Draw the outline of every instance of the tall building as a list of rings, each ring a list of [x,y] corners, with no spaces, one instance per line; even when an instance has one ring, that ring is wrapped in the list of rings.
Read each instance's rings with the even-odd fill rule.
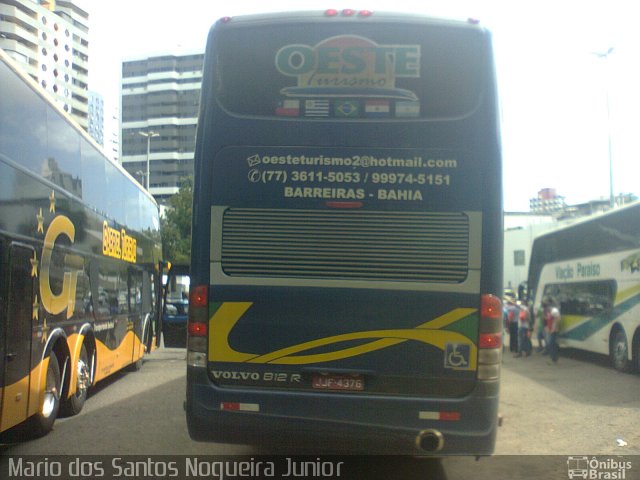
[[[88,133],[98,144],[104,147],[105,117],[104,100],[103,96],[96,92],[89,91],[88,118]]]
[[[193,173],[193,161],[195,146],[195,139],[204,54],[165,55],[127,61],[123,63],[122,71],[121,126],[121,158],[123,167],[144,185],[148,184],[150,193],[161,203],[167,198],[178,192],[181,179]]]
[[[120,125],[119,100],[113,100],[105,99],[105,114],[104,118],[105,122],[104,131],[104,149],[107,155],[116,162],[120,163]]]
[[[530,199],[530,208],[531,212],[538,214],[560,213],[566,209],[565,197],[558,195],[555,189],[551,188],[544,188],[538,192],[537,198]]]
[[[82,0],[0,0],[0,47],[22,65],[25,71],[50,93],[63,109],[72,115],[83,128],[88,129],[88,28],[89,14],[80,5]]]

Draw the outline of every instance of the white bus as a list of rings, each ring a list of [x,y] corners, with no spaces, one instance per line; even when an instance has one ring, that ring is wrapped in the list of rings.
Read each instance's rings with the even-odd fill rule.
[[[569,347],[609,355],[613,367],[622,371],[640,371],[640,202],[582,221],[540,237],[534,241],[529,272],[530,299],[533,300],[534,310],[538,311],[544,298],[551,297],[560,308],[562,318],[558,342],[561,347]]]

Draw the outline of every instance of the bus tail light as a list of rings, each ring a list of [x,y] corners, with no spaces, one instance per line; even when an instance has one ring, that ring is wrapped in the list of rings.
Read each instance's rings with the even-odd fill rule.
[[[486,294],[481,297],[479,336],[478,377],[479,380],[498,380],[500,373],[500,366],[502,358],[502,303],[500,299],[493,295]]]
[[[502,303],[500,299],[496,296],[487,294],[488,295],[482,295],[481,300],[481,315],[483,319],[495,319],[502,320]],[[497,332],[501,332],[501,329],[498,329]]]
[[[188,338],[187,347],[187,364],[191,366],[206,367],[207,338],[208,328],[208,287],[204,285],[193,287],[190,293],[189,316],[187,327]]]

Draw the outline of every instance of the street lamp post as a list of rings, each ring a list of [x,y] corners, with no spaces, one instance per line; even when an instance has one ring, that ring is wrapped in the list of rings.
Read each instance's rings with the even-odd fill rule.
[[[611,120],[610,110],[609,87],[608,81],[609,75],[607,62],[605,65],[605,93],[607,117],[608,141],[609,172],[610,202],[610,208],[614,209],[615,203],[613,181],[612,143]],[[614,48],[610,47],[605,53],[593,52],[594,55],[606,61],[611,53],[613,52]]]
[[[150,150],[151,138],[159,136],[159,133],[152,131],[148,131],[146,132],[137,132],[141,135],[147,138],[146,171],[146,190],[149,191],[150,183]]]
[[[137,170],[135,173],[136,178],[138,178],[142,181],[140,183],[144,185],[146,184],[145,180],[145,172],[141,170]]]

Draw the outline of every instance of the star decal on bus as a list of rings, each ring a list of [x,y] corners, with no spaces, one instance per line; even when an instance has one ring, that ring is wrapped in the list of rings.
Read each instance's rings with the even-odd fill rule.
[[[43,215],[42,208],[40,208],[38,214],[36,215],[37,223],[38,223],[37,228],[37,232],[40,233],[44,234],[44,217]]]
[[[51,194],[49,197],[50,204],[49,208],[49,212],[55,214],[56,204],[55,191],[52,190]]]
[[[49,332],[49,328],[47,324],[46,318],[44,318],[43,323],[42,330],[41,335],[42,333],[41,339],[41,343],[46,343],[48,336]]]
[[[34,301],[32,305],[32,319],[38,321],[39,319],[39,303],[37,294],[36,293]]]
[[[39,262],[37,257],[37,253],[35,250],[33,253],[33,257],[30,261],[31,265],[31,277],[35,278],[38,277],[38,270]]]

